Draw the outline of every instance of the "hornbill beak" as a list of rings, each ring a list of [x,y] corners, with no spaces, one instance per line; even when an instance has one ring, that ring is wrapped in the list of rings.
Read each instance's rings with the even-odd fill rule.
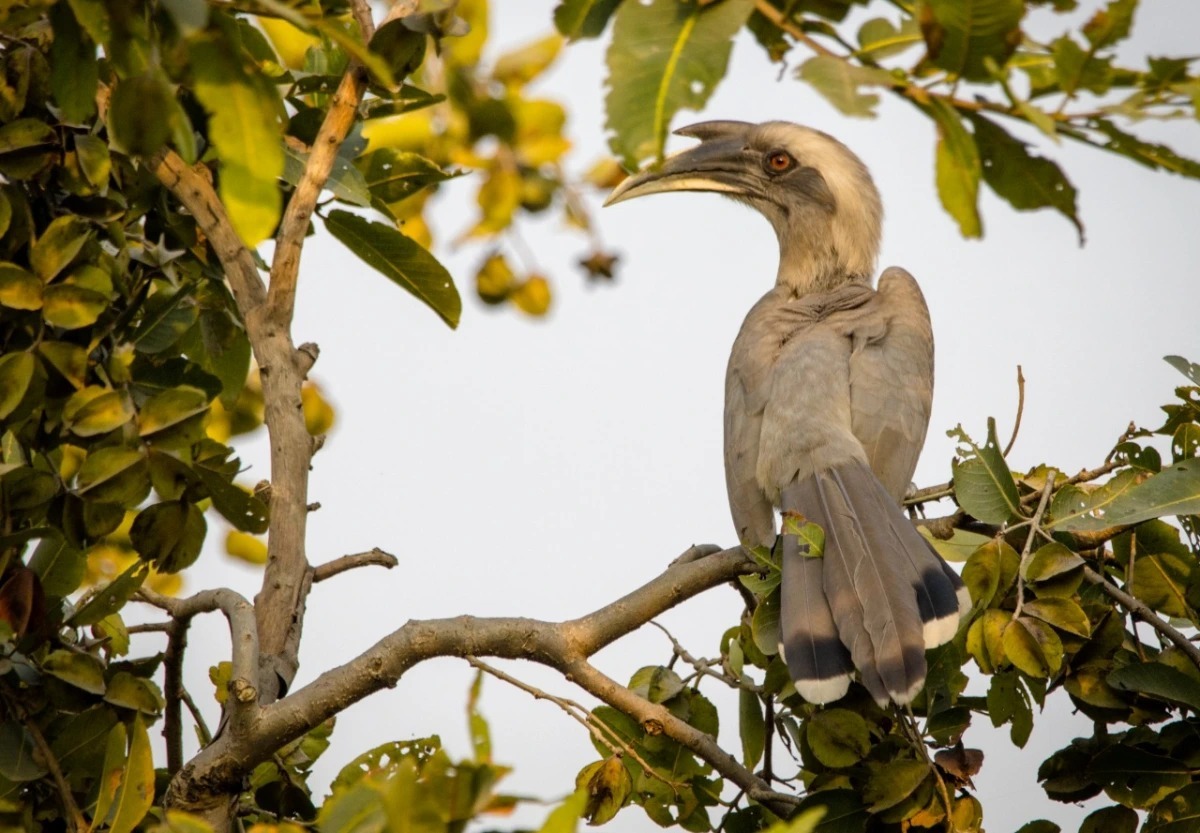
[[[747,144],[753,124],[734,121],[709,121],[678,129],[675,134],[700,139],[700,144],[667,157],[658,167],[647,169],[628,177],[615,188],[603,205],[608,206],[629,199],[659,193],[682,191],[720,192],[735,196],[749,197],[761,194],[763,182],[760,169]]]

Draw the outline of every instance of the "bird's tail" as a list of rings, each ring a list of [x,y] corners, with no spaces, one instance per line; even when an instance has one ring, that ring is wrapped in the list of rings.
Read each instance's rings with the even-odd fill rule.
[[[857,668],[868,691],[878,703],[909,703],[922,687],[926,675],[925,649],[948,642],[955,634],[963,600],[970,604],[961,580],[919,534],[865,463],[853,462],[817,474],[782,490],[782,510],[798,512],[825,529],[824,557],[811,559],[796,552],[794,536],[786,536],[782,563],[781,628],[784,655],[800,695],[813,702],[827,702],[844,695],[852,668]]]

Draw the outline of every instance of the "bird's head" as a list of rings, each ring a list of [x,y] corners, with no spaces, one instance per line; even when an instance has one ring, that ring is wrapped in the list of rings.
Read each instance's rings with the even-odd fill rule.
[[[661,165],[630,176],[613,191],[605,205],[641,196],[674,191],[709,191],[723,194],[754,207],[770,221],[779,239],[781,255],[779,281],[799,289],[824,289],[850,280],[871,281],[880,243],[882,211],[879,195],[863,162],[843,144],[823,132],[779,120],[757,124],[733,121],[709,121],[682,128],[675,133],[700,140],[698,145],[667,157]]]

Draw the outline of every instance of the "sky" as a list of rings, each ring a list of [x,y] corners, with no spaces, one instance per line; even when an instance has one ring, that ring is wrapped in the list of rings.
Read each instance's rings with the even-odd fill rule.
[[[596,209],[604,242],[622,256],[613,285],[587,285],[574,263],[588,248],[582,237],[552,221],[527,224],[523,235],[556,289],[552,312],[543,320],[485,307],[473,297],[472,277],[482,252],[437,247],[466,297],[461,326],[452,333],[435,315],[322,234],[309,240],[302,265],[294,337],[321,345],[314,373],[337,407],[338,423],[313,465],[308,553],[314,563],[379,546],[400,558],[397,569],[353,571],[316,587],[309,601],[297,687],[357,654],[409,619],[471,614],[563,619],[600,607],[656,575],[691,543],[733,544],[721,466],[723,374],[728,351],[744,313],[773,283],[778,250],[770,228],[758,214],[714,195],[686,193]],[[864,159],[879,185],[887,215],[880,267],[902,265],[919,280],[929,303],[937,346],[937,380],[929,435],[915,479],[920,486],[948,480],[955,424],[981,437],[991,415],[1007,437],[1017,407],[1016,366],[1027,378],[1024,420],[1009,462],[1020,470],[1046,461],[1071,472],[1100,463],[1130,421],[1154,428],[1181,377],[1160,358],[1170,353],[1200,359],[1196,282],[1200,274],[1200,184],[1073,145],[1055,147],[1023,133],[1060,162],[1077,188],[1088,243],[1081,249],[1071,225],[1057,213],[1016,213],[985,191],[981,200],[986,238],[964,242],[933,191],[933,125],[910,108],[885,99],[875,120],[849,120],[768,61],[756,44],[742,36],[735,45],[728,75],[702,113],[680,113],[674,127],[710,118],[796,121],[833,133]],[[464,708],[472,669],[446,658],[419,665],[397,684],[344,712],[313,782],[319,792],[351,757],[378,743],[438,733],[455,758],[470,755]],[[495,759],[516,767],[503,789],[552,799],[570,792],[576,771],[596,757],[583,730],[555,707],[489,678],[481,706],[491,721]],[[1040,816],[1074,830],[1087,810],[1049,801],[1036,783],[1037,764],[1088,726],[1060,691],[1022,752],[978,718],[964,740],[988,753],[976,784],[990,830],[1009,830]],[[569,104],[573,171],[582,172],[603,152],[603,41],[570,46],[534,90]],[[1141,7],[1126,55],[1193,53],[1200,24],[1200,7],[1190,0],[1158,0]],[[695,655],[714,656],[722,630],[736,622],[742,603],[731,589],[717,588],[660,618]],[[491,42],[493,56],[549,31],[553,1],[494,3]],[[649,626],[599,653],[595,663],[617,680],[671,657],[666,637]],[[214,615],[192,625],[187,679],[198,700],[210,703],[207,667],[229,655],[224,622]],[[251,597],[261,574],[212,550],[189,576],[188,590],[226,584]],[[432,217],[443,241],[474,221],[473,182],[447,183]],[[593,701],[553,673],[529,663],[496,663],[528,682],[588,704]],[[1195,123],[1147,126],[1147,133],[1200,158]],[[722,745],[738,750],[735,699],[706,688],[723,708]],[[240,448],[251,482],[267,476],[265,441]],[[608,826],[616,832],[656,830],[638,807],[630,807]],[[537,825],[546,810],[536,806],[494,826]],[[1042,15],[1033,22],[1054,33],[1065,25]]]

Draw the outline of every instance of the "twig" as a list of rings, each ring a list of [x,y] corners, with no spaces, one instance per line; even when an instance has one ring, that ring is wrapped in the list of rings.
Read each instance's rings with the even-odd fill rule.
[[[641,756],[618,735],[605,724],[593,717],[590,711],[576,701],[550,694],[479,660],[475,657],[467,656],[466,660],[472,666],[526,692],[538,700],[546,700],[558,706],[569,716],[584,726],[593,737],[613,754],[619,756],[628,755],[640,765],[647,776],[655,778],[670,786],[675,792],[683,785],[670,781],[659,774]]]
[[[1055,473],[1052,469],[1048,474],[1037,509],[1029,521],[1030,527],[1021,556],[1017,578],[1017,601],[1011,620],[1016,621],[1022,612],[1025,593],[1025,582],[1024,575],[1032,552],[1033,544],[1037,537],[1040,530],[1040,522],[1047,508],[1054,487]]]
[[[1085,578],[1136,616],[1144,621],[1183,651],[1200,670],[1200,650],[1181,633],[1158,616],[1145,604],[1114,585],[1103,576],[1085,564],[1082,572]]]
[[[1007,458],[1016,441],[1019,431],[1021,425],[1025,400],[1025,381],[1023,374],[1021,365],[1017,365],[1018,400],[1017,411],[1011,436],[1007,444],[1002,452],[1002,456]]]
[[[904,506],[913,506],[935,501],[943,498],[952,496],[954,493],[951,483],[947,482],[933,486],[921,488],[905,496],[903,503]]]
[[[168,631],[168,642],[163,661],[164,671],[164,684],[163,691],[165,703],[163,733],[166,743],[168,773],[174,775],[183,765],[182,721],[181,716],[181,694],[183,686],[183,661],[187,643],[187,635],[190,619],[176,619],[171,622]]]
[[[659,629],[668,639],[672,643],[673,656],[682,660],[693,668],[698,676],[707,676],[719,680],[734,689],[745,689],[758,693],[762,693],[762,687],[751,683],[744,683],[723,672],[713,671],[714,667],[723,668],[720,662],[703,658],[697,658],[690,654],[672,634],[660,623],[652,619],[649,624]]]
[[[804,44],[819,55],[830,57],[842,57],[814,39],[786,17],[784,13],[773,5],[767,0],[756,0],[755,9],[777,27],[786,32],[796,40]]]
[[[201,744],[206,746],[213,741],[212,734],[202,714],[187,688],[182,687],[180,694],[182,700],[187,707],[196,725],[200,738]]]
[[[313,583],[317,583],[333,577],[343,572],[363,566],[380,566],[390,569],[398,565],[398,560],[395,556],[378,548],[374,548],[369,551],[346,555],[317,566],[313,570]]]
[[[43,763],[50,772],[61,798],[69,831],[84,831],[88,829],[86,820],[76,803],[69,784],[65,778],[58,760],[35,721],[31,720],[23,708],[8,697],[7,687],[5,687],[5,697],[10,713],[21,722],[37,748]]]
[[[169,633],[173,624],[170,620],[166,622],[156,622],[131,625],[127,627],[127,633],[132,634],[159,632]]]

